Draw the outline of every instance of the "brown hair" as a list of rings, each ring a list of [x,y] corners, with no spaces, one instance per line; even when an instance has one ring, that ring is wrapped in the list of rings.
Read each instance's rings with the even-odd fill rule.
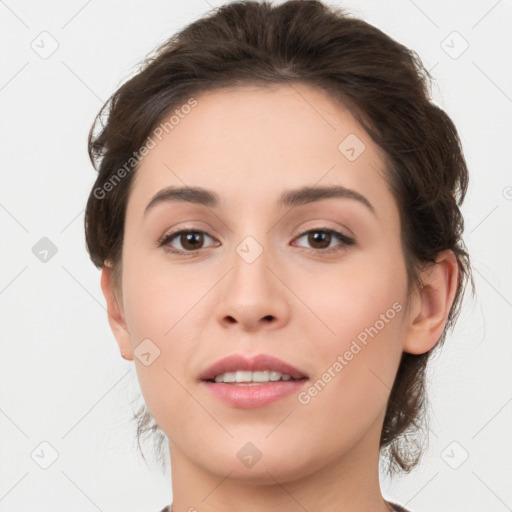
[[[99,268],[106,264],[113,266],[115,291],[121,292],[120,274],[126,204],[138,162],[133,156],[163,119],[193,95],[228,86],[306,83],[323,89],[335,101],[347,108],[383,151],[387,160],[384,174],[400,210],[401,236],[410,292],[421,289],[420,270],[433,262],[442,250],[451,249],[457,257],[459,284],[444,330],[435,348],[440,347],[459,314],[464,289],[469,276],[474,290],[469,257],[462,239],[463,218],[459,209],[467,190],[468,172],[456,128],[447,114],[430,100],[430,75],[415,52],[397,42],[375,27],[339,8],[329,7],[319,1],[290,0],[276,6],[268,2],[244,1],[225,4],[184,28],[149,55],[136,75],[124,83],[107,101],[96,118],[89,134],[89,154],[98,174],[87,203],[85,218],[86,243],[92,261]],[[380,441],[381,452],[386,452],[390,475],[397,470],[407,472],[417,465],[422,454],[422,442],[414,442],[414,436],[424,431],[426,398],[425,371],[433,349],[420,355],[403,353],[388,403]],[[160,434],[159,453],[162,458],[163,434],[144,405],[136,414],[138,441],[143,433]],[[123,167],[122,179],[113,180]]]

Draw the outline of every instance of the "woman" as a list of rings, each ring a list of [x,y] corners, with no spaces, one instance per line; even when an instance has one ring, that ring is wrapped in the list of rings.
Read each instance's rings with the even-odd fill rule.
[[[422,447],[406,442],[425,419],[425,372],[428,360],[457,318],[465,284],[472,271],[462,237],[463,221],[459,208],[467,189],[468,173],[457,131],[448,115],[430,101],[427,81],[430,77],[417,56],[376,28],[322,2],[294,0],[275,6],[262,2],[238,2],[225,5],[182,30],[153,53],[136,76],[120,87],[103,107],[89,135],[89,154],[99,173],[88,200],[85,221],[87,247],[93,263],[102,270],[101,285],[107,304],[109,322],[123,357],[134,361],[146,405],[138,414],[138,433],[158,432],[168,440],[172,473],[173,511],[372,511],[407,510],[382,496],[379,483],[379,457],[386,461],[389,474],[411,470],[420,460]]]

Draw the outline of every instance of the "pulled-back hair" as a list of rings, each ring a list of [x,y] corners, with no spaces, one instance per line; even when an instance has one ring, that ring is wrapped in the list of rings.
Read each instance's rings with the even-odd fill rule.
[[[402,246],[407,272],[409,294],[421,288],[420,271],[433,262],[441,251],[448,249],[454,252],[458,265],[458,286],[443,332],[434,348],[423,354],[403,353],[387,406],[380,442],[381,451],[387,456],[389,474],[399,470],[407,472],[417,465],[422,454],[423,442],[418,442],[417,435],[425,432],[427,399],[425,384],[427,363],[433,351],[443,344],[448,330],[453,327],[458,316],[466,283],[469,277],[474,291],[469,257],[462,239],[463,218],[459,209],[467,190],[468,172],[457,130],[449,116],[430,99],[431,78],[416,53],[391,38],[375,27],[340,8],[329,7],[316,0],[290,0],[279,5],[254,1],[233,2],[217,8],[178,32],[147,57],[137,74],[123,84],[107,101],[96,118],[89,134],[89,154],[98,174],[86,206],[85,223],[86,244],[91,260],[99,268],[107,264],[112,267],[114,290],[121,293],[120,275],[126,205],[139,161],[132,156],[143,146],[155,127],[195,96],[223,87],[304,83],[320,88],[329,94],[332,100],[348,109],[386,156],[385,179],[399,207]],[[159,437],[160,458],[164,436],[144,404],[137,412],[137,439],[146,432]],[[126,170],[116,182],[111,181],[120,170]]]

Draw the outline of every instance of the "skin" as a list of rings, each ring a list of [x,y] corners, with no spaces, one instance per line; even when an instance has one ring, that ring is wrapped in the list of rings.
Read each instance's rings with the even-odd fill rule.
[[[124,358],[134,360],[143,396],[155,420],[169,438],[174,511],[265,511],[382,512],[389,510],[380,491],[378,469],[380,436],[387,402],[403,351],[420,355],[434,347],[442,333],[457,287],[457,265],[452,251],[440,253],[437,264],[423,274],[424,287],[405,308],[407,285],[397,203],[383,178],[384,155],[353,117],[322,91],[301,83],[287,86],[233,88],[207,92],[197,97],[198,104],[142,160],[127,205],[122,273],[122,295],[115,297],[110,267],[104,266],[100,283],[107,303],[110,325]],[[314,383],[349,347],[358,334],[377,321],[396,301],[404,306],[308,404],[300,404],[295,394],[259,409],[232,408],[215,398],[198,383],[198,374],[220,358],[233,353],[274,355],[301,369]],[[279,208],[276,203],[282,191],[299,186],[344,185],[364,195],[374,207],[376,215],[354,199],[332,198],[301,206]],[[144,215],[144,209],[156,192],[168,186],[200,186],[218,193],[222,204],[217,208],[181,202],[160,204]],[[156,244],[161,235],[186,228],[206,232],[192,257],[170,253]],[[298,234],[327,227],[355,237],[356,243],[347,247],[335,237],[325,244],[341,250],[325,255],[319,243]],[[357,159],[350,162],[337,148],[348,134],[354,134],[367,146]],[[246,236],[252,236],[264,251],[249,265],[235,250]],[[148,367],[141,363],[134,350],[148,337],[161,353]],[[255,444],[263,456],[253,467],[244,466],[236,454],[247,442]],[[177,236],[171,247],[185,251],[187,238]]]

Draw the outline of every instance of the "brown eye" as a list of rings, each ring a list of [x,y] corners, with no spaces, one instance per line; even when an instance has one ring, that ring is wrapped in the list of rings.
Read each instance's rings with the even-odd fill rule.
[[[335,230],[328,228],[316,228],[318,229],[309,230],[299,235],[298,239],[305,237],[307,237],[307,242],[312,248],[305,247],[313,252],[329,252],[327,253],[343,250],[347,246],[353,245],[356,241]],[[339,241],[338,246],[330,246],[333,239]]]
[[[331,239],[331,234],[326,232],[320,231],[313,231],[308,234],[308,242],[315,248],[319,249],[323,249],[329,247]]]
[[[182,247],[186,250],[193,250],[199,248],[204,242],[204,237],[202,233],[198,232],[189,232],[187,233],[182,233],[179,237],[180,243],[181,241]]]
[[[165,235],[159,242],[159,246],[163,246],[171,252],[179,253],[188,252],[194,252],[199,249],[202,249],[206,237],[211,239],[211,237],[202,231],[196,230],[183,230]],[[172,244],[177,242],[182,246],[177,248]]]

